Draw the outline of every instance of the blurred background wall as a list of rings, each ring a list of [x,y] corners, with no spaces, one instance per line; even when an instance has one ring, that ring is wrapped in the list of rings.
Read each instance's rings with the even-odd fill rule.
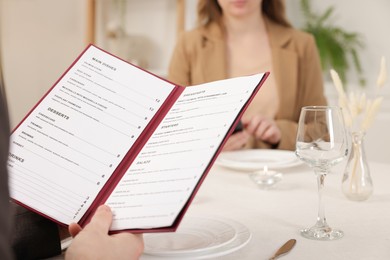
[[[29,110],[43,95],[74,60],[84,47],[85,24],[84,17],[86,12],[84,2],[79,0],[1,0],[0,15],[2,30],[1,40],[4,76],[11,118],[11,126],[16,125]]]
[[[14,127],[40,98],[53,84],[86,46],[87,11],[87,0],[0,0],[1,38],[4,74],[9,102],[12,125]],[[161,76],[165,76],[170,56],[176,40],[177,0],[96,0],[96,44]],[[367,81],[366,91],[370,92],[374,87],[379,68],[379,61],[382,54],[386,57],[390,66],[390,35],[388,31],[390,24],[390,0],[365,1],[347,0],[342,1],[330,0],[326,1],[312,0],[311,3],[314,10],[322,11],[331,6],[335,7],[333,22],[348,30],[360,33],[363,37],[366,45],[360,52],[363,70]],[[384,89],[385,100],[380,114],[367,136],[368,157],[377,160],[386,160],[382,146],[390,147],[390,136],[386,133],[390,132],[390,86],[389,79]],[[294,26],[300,28],[304,23],[299,0],[286,0],[288,16]],[[195,25],[196,15],[196,0],[185,0],[185,29],[190,29]],[[325,82],[327,95],[331,104],[337,101],[331,82]],[[350,87],[358,87],[356,71],[349,71],[348,75]],[[122,2],[120,10],[116,7]]]

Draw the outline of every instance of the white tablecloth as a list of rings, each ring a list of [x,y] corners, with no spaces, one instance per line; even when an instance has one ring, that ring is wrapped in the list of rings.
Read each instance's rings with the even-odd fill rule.
[[[374,182],[374,193],[368,200],[361,202],[350,201],[341,192],[342,165],[335,167],[333,173],[327,176],[323,198],[327,220],[330,226],[339,228],[345,232],[344,238],[336,241],[315,241],[301,237],[299,232],[301,228],[312,226],[316,220],[318,207],[317,184],[316,177],[312,171],[304,165],[280,171],[284,173],[283,179],[274,190],[261,190],[252,182],[247,173],[234,171],[218,166],[213,167],[195,198],[185,217],[196,216],[207,216],[228,218],[239,222],[247,226],[252,234],[252,239],[246,246],[235,252],[218,258],[219,259],[267,259],[288,239],[293,238],[297,240],[295,247],[289,254],[285,255],[282,259],[330,259],[334,260],[341,259],[390,259],[390,164],[370,163],[371,174]],[[141,259],[152,259],[147,255]]]

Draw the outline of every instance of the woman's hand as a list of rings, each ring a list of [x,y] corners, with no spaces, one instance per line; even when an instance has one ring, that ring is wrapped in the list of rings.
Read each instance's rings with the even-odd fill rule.
[[[105,205],[101,205],[96,211],[90,223],[89,222],[83,230],[79,225],[74,223],[69,226],[69,232],[75,238],[66,252],[65,259],[138,259],[143,252],[144,244],[143,239],[141,234],[122,233],[110,235],[108,234],[112,219],[112,213],[109,207]]]
[[[250,137],[250,135],[244,130],[231,135],[225,144],[223,148],[223,151],[229,151],[242,149],[245,146],[248,141]]]
[[[272,144],[274,145],[279,143],[281,139],[281,132],[276,123],[274,120],[264,116],[260,115],[256,115],[250,119],[242,120],[243,123],[246,131],[250,134],[253,135],[256,140],[260,140],[267,143]]]

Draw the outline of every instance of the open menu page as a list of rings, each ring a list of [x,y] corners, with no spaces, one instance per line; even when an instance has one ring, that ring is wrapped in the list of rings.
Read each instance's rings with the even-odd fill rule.
[[[265,74],[259,74],[254,76],[237,78],[209,83],[191,87],[187,87],[160,124],[116,187],[106,202],[114,211],[114,218],[111,230],[166,227],[171,226],[187,202],[216,152],[237,116]]]
[[[65,224],[78,221],[84,214],[101,188],[106,182],[146,126],[175,86],[133,66],[91,45],[62,77],[12,134],[8,165],[11,197],[29,207]]]

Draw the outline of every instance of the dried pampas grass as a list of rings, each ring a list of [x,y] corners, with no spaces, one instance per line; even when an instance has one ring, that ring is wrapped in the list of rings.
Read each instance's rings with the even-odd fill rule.
[[[379,111],[381,104],[383,100],[383,97],[376,97],[373,99],[368,99],[366,93],[358,93],[352,92],[348,94],[345,92],[343,87],[342,82],[338,74],[335,70],[331,70],[330,72],[333,83],[337,91],[339,98],[339,106],[342,108],[344,117],[345,123],[347,127],[356,127],[359,129],[352,129],[355,131],[361,131],[366,132],[371,126],[376,116]],[[387,73],[386,62],[384,56],[381,59],[380,71],[377,80],[376,84],[378,89],[383,87],[387,79]]]

